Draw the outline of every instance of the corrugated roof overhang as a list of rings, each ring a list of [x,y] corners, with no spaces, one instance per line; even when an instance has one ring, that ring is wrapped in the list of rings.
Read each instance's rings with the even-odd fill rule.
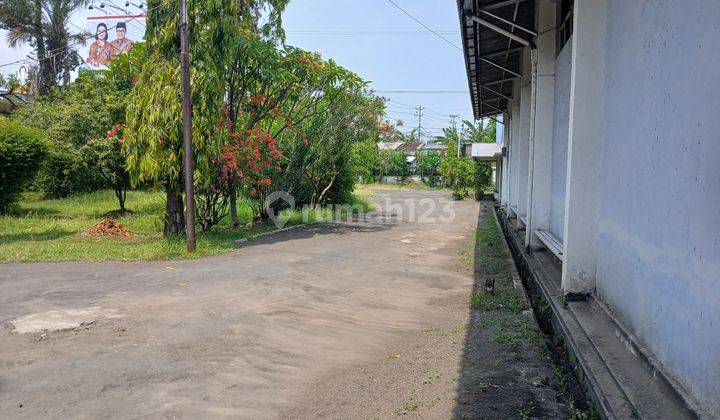
[[[527,29],[535,30],[535,0],[457,0],[469,87],[475,119],[508,112],[513,95],[513,83],[519,83],[517,75],[521,73],[521,61],[523,44],[473,19],[472,16],[513,34],[532,43],[532,35],[503,21],[508,21]]]

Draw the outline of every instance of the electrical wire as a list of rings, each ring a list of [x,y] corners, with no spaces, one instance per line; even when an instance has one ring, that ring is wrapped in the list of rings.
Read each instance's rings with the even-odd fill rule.
[[[386,0],[399,10],[420,25],[444,41],[458,50],[462,53],[465,53],[460,47],[437,32],[432,29],[416,18],[402,8],[396,3],[392,0]]]
[[[427,93],[436,94],[434,93],[441,94],[467,94],[470,92],[466,90],[374,90],[375,92],[382,93]]]

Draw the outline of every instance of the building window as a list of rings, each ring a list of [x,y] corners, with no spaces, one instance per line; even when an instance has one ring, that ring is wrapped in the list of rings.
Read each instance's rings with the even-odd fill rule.
[[[574,0],[561,0],[557,2],[557,13],[558,29],[556,33],[556,39],[557,43],[556,54],[559,54],[572,35],[573,31],[573,6]]]

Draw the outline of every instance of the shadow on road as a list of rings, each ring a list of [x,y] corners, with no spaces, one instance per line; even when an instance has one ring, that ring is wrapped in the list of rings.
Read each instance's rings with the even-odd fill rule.
[[[392,228],[396,223],[395,221],[384,221],[394,219],[391,217],[376,221],[374,217],[369,220],[367,216],[359,215],[353,217],[347,222],[321,222],[299,226],[293,229],[270,235],[263,236],[240,243],[236,246],[239,248],[250,245],[267,245],[290,240],[305,239],[315,237],[321,235],[343,235],[353,233],[365,233],[385,231]]]

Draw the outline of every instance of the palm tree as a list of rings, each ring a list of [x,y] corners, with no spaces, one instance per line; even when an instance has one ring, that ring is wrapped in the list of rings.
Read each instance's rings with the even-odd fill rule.
[[[70,82],[70,71],[76,67],[81,61],[74,47],[84,43],[88,36],[86,32],[73,33],[68,28],[72,14],[88,4],[90,0],[0,0],[0,28],[8,31],[8,42],[11,47],[17,47],[27,44],[34,48],[39,67],[38,90],[40,94],[47,94],[52,87],[57,85],[61,82],[66,85]]]
[[[489,123],[483,129],[483,121],[481,120],[474,123],[464,119],[463,124],[466,130],[467,138],[473,143],[494,143],[496,140],[496,122],[494,119],[490,119]]]

